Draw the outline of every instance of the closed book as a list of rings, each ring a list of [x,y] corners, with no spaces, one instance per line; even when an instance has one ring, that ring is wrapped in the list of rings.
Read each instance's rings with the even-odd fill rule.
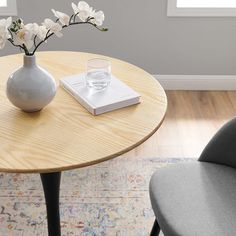
[[[91,89],[86,86],[85,79],[85,73],[77,75],[74,75],[62,78],[60,81],[60,85],[80,103],[84,107],[93,115],[97,115],[132,105],[140,103],[140,95],[135,91],[117,78],[112,75],[111,77],[111,81],[108,87],[102,91]]]

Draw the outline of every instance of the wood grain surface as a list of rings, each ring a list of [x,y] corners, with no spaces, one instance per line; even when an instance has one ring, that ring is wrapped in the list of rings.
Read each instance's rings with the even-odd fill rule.
[[[53,102],[40,112],[34,113],[25,113],[12,105],[7,99],[5,92],[7,78],[13,71],[22,65],[22,55],[13,55],[4,57],[0,57],[0,171],[5,172],[40,173],[60,171],[82,167],[98,163],[120,155],[134,148],[146,140],[158,129],[162,122],[167,108],[167,100],[165,92],[158,82],[149,74],[143,70],[135,66],[123,61],[99,55],[85,53],[73,52],[40,52],[36,55],[38,64],[50,72],[55,78],[57,82],[64,76],[81,73],[86,70],[86,60],[96,57],[108,58],[112,63],[112,73],[142,95],[141,104],[121,109],[98,116],[93,116],[89,113],[75,100],[60,87],[59,88]]]

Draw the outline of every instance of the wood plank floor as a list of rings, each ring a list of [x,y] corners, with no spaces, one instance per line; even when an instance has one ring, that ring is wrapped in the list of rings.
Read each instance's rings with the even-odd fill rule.
[[[140,146],[124,155],[125,156],[144,158],[142,157],[159,157],[164,158],[175,157],[198,158],[205,146],[217,130],[228,120],[236,115],[236,92],[200,91],[167,91],[168,103],[168,110],[163,124],[159,130],[148,140]]]

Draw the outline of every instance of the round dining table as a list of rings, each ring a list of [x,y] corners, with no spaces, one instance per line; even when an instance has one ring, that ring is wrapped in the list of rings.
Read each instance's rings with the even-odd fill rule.
[[[167,100],[165,92],[157,80],[151,75],[142,69],[136,66],[121,60],[101,55],[80,52],[58,51],[49,51],[47,52],[37,52],[36,57],[37,63],[53,75],[58,85],[56,96],[52,102],[40,112],[26,113],[15,107],[8,100],[5,92],[7,79],[12,72],[22,65],[23,54],[19,54],[0,57],[0,172],[15,173],[39,173],[43,187],[47,212],[48,236],[61,236],[59,200],[61,172],[92,165],[117,157],[141,144],[155,133],[162,124],[167,108]],[[141,95],[141,103],[120,109],[97,116],[93,116],[59,85],[59,80],[66,76],[78,74],[86,71],[86,62],[92,58],[106,58],[112,63],[112,74],[136,91]]]

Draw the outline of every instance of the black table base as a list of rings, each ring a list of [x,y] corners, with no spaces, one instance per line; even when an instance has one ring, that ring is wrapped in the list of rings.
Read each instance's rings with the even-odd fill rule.
[[[61,172],[56,172],[52,173],[41,173],[40,175],[44,191],[45,198],[46,202],[47,214],[48,232],[48,236],[61,236],[60,220],[59,199],[60,188]]]

